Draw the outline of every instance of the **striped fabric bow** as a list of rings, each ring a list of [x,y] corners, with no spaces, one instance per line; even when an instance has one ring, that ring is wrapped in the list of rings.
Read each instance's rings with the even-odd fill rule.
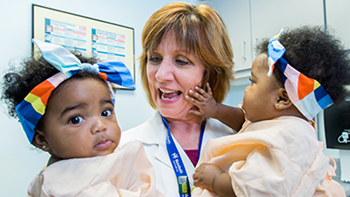
[[[44,42],[34,39],[31,41],[38,47],[42,54],[43,58],[58,70],[60,71],[39,84],[31,90],[29,94],[25,97],[23,101],[17,105],[16,110],[17,115],[27,136],[27,137],[31,144],[35,133],[34,129],[40,119],[45,113],[47,102],[52,91],[61,83],[75,74],[80,70],[89,70],[98,73],[101,78],[109,82],[131,89],[135,89],[135,87],[131,73],[125,65],[121,62],[107,62],[97,63],[93,65],[86,63],[81,63],[80,60],[62,46]],[[111,94],[112,99],[114,102],[114,96],[112,91]]]
[[[290,65],[284,58],[283,56],[286,51],[284,47],[278,40],[279,35],[281,34],[283,30],[277,35],[270,39],[268,47],[268,61],[269,67],[268,76],[272,75],[274,67],[276,66],[280,69],[283,74],[283,82],[289,97],[292,102],[305,117],[310,120],[316,116],[320,112],[329,106],[334,103],[331,98],[326,91],[317,80],[308,77],[301,73]]]

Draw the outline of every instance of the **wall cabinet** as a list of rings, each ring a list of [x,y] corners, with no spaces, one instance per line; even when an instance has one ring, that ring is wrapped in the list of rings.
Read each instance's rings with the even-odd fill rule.
[[[339,37],[342,41],[347,49],[350,49],[350,15],[346,14],[349,10],[350,6],[350,1],[348,0],[326,0],[325,9],[326,7],[326,20],[327,28],[330,34],[333,34]]]
[[[237,80],[232,85],[241,85],[249,82],[247,79],[250,75],[251,64],[256,56],[255,46],[264,38],[268,39],[277,34],[282,29],[299,27],[303,25],[314,25],[323,26],[324,22],[324,17],[323,0],[263,0],[211,0],[210,3],[221,15],[228,29],[229,35],[233,46],[236,76]]]
[[[250,68],[252,60],[251,47],[252,46],[251,39],[251,33],[250,10],[250,0],[210,0],[210,5],[219,12],[227,27],[230,39],[232,44],[234,55],[235,66],[234,70],[243,70],[247,68]]]
[[[212,7],[218,11],[225,23],[227,27],[229,35],[231,41],[234,54],[234,59],[235,63],[234,68],[236,70],[243,70],[247,68],[250,68],[252,60],[251,57],[251,38],[250,7],[250,0],[212,0],[208,2]]]
[[[250,0],[251,4],[251,25],[253,44],[251,49],[255,52],[255,43],[260,41],[264,38],[270,39],[272,36],[277,35],[282,28],[285,29],[299,27],[303,25],[312,25],[323,26],[324,22],[323,7],[323,0],[292,0],[263,0],[265,1],[257,0]],[[253,58],[257,55],[253,52]]]

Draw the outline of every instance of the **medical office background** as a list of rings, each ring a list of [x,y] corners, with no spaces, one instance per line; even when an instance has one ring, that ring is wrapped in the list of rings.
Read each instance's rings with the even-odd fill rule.
[[[91,0],[62,0],[58,1],[48,0],[18,0],[6,1],[2,0],[0,8],[0,36],[2,44],[0,48],[0,71],[1,81],[3,75],[7,70],[9,64],[17,64],[22,59],[29,56],[31,52],[32,22],[32,4],[34,4],[129,27],[134,29],[135,76],[136,90],[118,90],[116,94],[116,112],[118,121],[122,130],[127,130],[142,123],[155,113],[148,103],[140,81],[139,63],[137,58],[141,53],[141,33],[144,25],[151,14],[173,0],[103,0],[99,1]],[[224,103],[234,106],[242,101],[245,87],[249,85],[250,67],[253,60],[256,56],[254,46],[263,38],[269,38],[279,32],[281,28],[290,27],[298,27],[304,24],[326,26],[330,33],[334,33],[344,41],[346,47],[350,49],[350,27],[348,23],[350,18],[347,13],[350,7],[350,0],[210,0],[205,1],[217,10],[221,15],[227,26],[234,51],[235,59],[235,72],[236,81],[232,83],[231,90]],[[0,196],[26,196],[27,187],[31,181],[39,172],[47,161],[49,155],[36,149],[29,144],[19,122],[14,119],[8,117],[6,107],[2,104],[0,116],[1,133],[0,140]],[[339,151],[325,148],[325,154],[339,160],[340,156]],[[322,116],[319,121],[321,125],[319,136],[320,140],[324,140]],[[201,0],[184,0],[197,5]]]

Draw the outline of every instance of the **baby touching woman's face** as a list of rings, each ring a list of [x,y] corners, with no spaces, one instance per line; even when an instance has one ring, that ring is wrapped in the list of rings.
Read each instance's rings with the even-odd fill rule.
[[[55,157],[64,159],[71,158],[81,158],[106,155],[113,152],[117,147],[119,143],[121,132],[117,122],[111,95],[107,85],[102,81],[89,78],[83,79],[72,79],[62,84],[52,96],[49,100],[45,114],[43,118],[43,132],[47,141],[50,154]]]

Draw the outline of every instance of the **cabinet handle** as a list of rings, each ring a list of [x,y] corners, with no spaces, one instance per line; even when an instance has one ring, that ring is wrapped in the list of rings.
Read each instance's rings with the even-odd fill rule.
[[[258,55],[257,52],[258,38],[255,38],[254,41],[254,53],[255,57]]]
[[[245,61],[246,59],[245,48],[246,42],[242,41],[242,57]]]

